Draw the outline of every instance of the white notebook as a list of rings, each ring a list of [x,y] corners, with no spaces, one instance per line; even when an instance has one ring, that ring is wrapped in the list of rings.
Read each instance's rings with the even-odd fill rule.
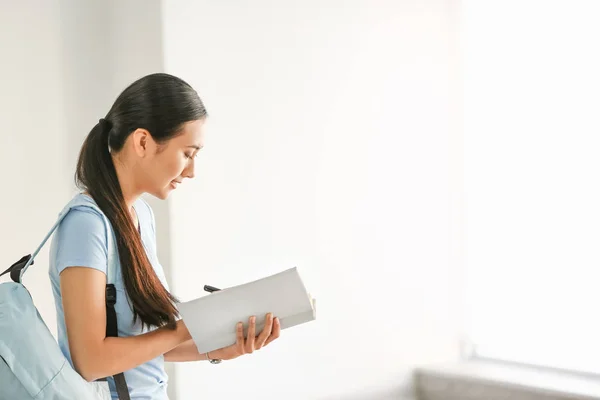
[[[311,321],[316,319],[316,302],[308,293],[296,267],[279,273],[251,282],[217,291],[205,296],[186,302],[177,305],[182,318],[188,329],[200,353],[211,351],[231,345],[236,342],[236,325],[239,321],[244,323],[244,337],[247,333],[249,316],[256,316],[256,334],[260,334],[265,322],[265,317],[268,312],[279,318],[282,330],[297,325]]]

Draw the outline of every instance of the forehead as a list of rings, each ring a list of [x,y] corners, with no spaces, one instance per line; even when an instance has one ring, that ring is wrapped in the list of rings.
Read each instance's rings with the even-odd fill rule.
[[[204,129],[205,119],[200,119],[202,120],[191,121],[184,124],[181,133],[172,139],[171,141],[179,145],[186,146],[197,145],[195,146],[203,147],[204,143]]]

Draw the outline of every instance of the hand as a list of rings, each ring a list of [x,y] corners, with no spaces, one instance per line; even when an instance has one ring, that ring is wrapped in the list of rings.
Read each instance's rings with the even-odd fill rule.
[[[258,336],[256,336],[256,317],[253,316],[249,318],[248,333],[246,338],[244,338],[242,322],[238,322],[236,328],[237,340],[235,344],[215,351],[209,352],[210,358],[217,358],[225,360],[230,360],[245,354],[251,354],[256,350],[260,349],[279,337],[281,329],[279,319],[269,313],[266,315],[265,326]]]

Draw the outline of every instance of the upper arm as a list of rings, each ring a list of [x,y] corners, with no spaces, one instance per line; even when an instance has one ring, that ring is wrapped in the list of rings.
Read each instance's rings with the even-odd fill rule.
[[[57,230],[57,247],[55,264],[60,276],[60,288],[69,348],[74,365],[80,371],[93,362],[95,354],[105,337],[106,331],[105,289],[106,285],[106,272],[108,262],[106,240],[106,229],[104,224],[103,217],[93,211],[82,211],[74,208],[65,218]]]
[[[96,269],[106,274],[108,262],[108,252],[106,227],[102,215],[91,209],[86,207],[72,209],[63,220],[56,231],[55,238],[56,247],[55,262],[55,266],[59,275],[65,269],[72,266],[81,266]]]
[[[60,276],[60,286],[62,294],[62,301],[69,348],[72,360],[75,367],[80,373],[84,372],[89,365],[93,363],[99,349],[106,335],[106,319],[105,296],[106,278],[105,274],[95,269],[85,267],[76,266],[65,269]]]

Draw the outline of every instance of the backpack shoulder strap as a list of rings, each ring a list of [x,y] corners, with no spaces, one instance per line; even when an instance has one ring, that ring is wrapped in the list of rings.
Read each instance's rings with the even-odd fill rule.
[[[94,202],[83,199],[79,196],[70,201],[60,213],[56,221],[32,255],[27,255],[23,257],[0,275],[1,276],[9,272],[13,281],[21,283],[23,275],[29,267],[33,264],[36,257],[65,217],[74,208],[80,206],[86,206],[94,209],[102,215],[105,224],[107,235],[108,260],[107,271],[107,283],[115,283],[116,274],[117,252],[115,235],[111,225],[108,219],[100,209]]]
[[[32,254],[23,257],[0,275],[1,276],[5,274],[10,272],[11,279],[15,282],[22,283],[22,279],[23,275],[28,268],[34,263],[34,259],[43,247],[47,241],[57,228],[61,222],[67,214],[71,207],[66,207],[59,215],[59,217],[50,230],[46,235],[41,243]]]
[[[23,257],[2,274],[2,275],[10,271],[10,275],[13,281],[20,283],[22,282],[22,277],[25,272],[34,262],[35,258],[50,237],[57,228],[68,212],[63,210],[54,224],[50,230],[46,235],[41,243],[37,248],[32,255],[27,255]]]

